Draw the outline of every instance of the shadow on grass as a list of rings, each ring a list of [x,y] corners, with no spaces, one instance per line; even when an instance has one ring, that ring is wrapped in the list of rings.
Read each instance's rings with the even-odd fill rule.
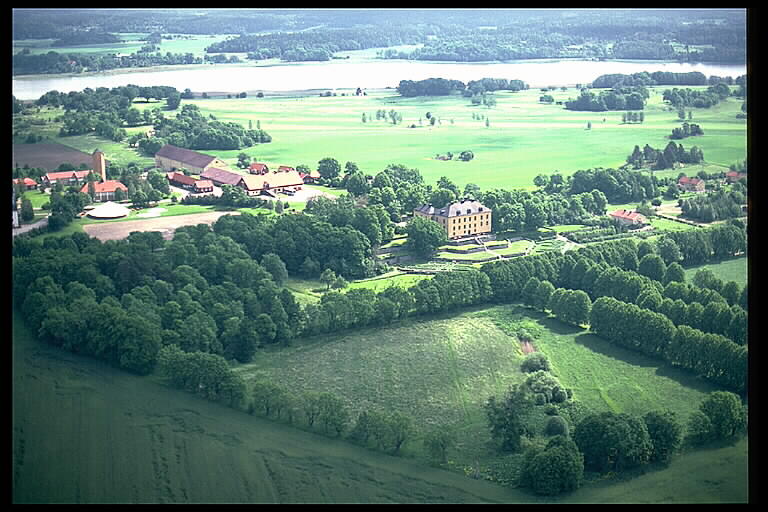
[[[586,331],[574,337],[576,343],[584,346],[595,352],[611,358],[623,361],[634,366],[647,367],[658,367],[665,364],[663,361],[651,358],[625,348],[614,345],[607,341],[591,333]]]
[[[549,317],[543,313],[539,313],[537,317],[535,317],[541,325],[555,334],[564,335],[575,335],[579,333],[585,332],[585,329],[580,327],[574,326],[560,321],[555,318]]]
[[[635,366],[650,368],[656,368],[656,375],[674,380],[684,386],[703,393],[721,389],[689,371],[677,368],[660,359],[649,357],[634,351],[614,345],[607,341],[589,332],[585,332],[574,337],[575,342],[582,345],[597,353],[622,361]]]

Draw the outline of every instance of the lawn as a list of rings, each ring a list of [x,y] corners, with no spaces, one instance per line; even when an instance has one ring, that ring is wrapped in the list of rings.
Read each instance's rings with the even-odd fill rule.
[[[697,271],[701,269],[709,269],[719,278],[725,282],[732,281],[736,282],[742,287],[747,283],[748,273],[748,257],[739,257],[715,263],[711,263],[699,266],[689,267],[685,269],[686,280],[691,283],[694,276]]]
[[[649,224],[655,228],[655,230],[664,231],[683,231],[687,230],[700,229],[695,226],[688,224],[667,219],[656,217],[649,217]]]

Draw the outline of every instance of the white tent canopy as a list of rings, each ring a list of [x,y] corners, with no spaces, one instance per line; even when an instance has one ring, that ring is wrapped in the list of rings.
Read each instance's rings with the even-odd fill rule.
[[[88,214],[89,217],[96,218],[118,218],[127,216],[130,212],[128,208],[114,202],[106,202],[91,210]]]

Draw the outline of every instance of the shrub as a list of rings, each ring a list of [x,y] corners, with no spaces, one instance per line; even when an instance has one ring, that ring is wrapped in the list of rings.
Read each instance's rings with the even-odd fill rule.
[[[702,412],[697,410],[693,412],[689,418],[685,440],[686,443],[692,446],[699,446],[707,443],[713,440],[712,424],[708,417]]]
[[[561,403],[567,399],[567,393],[560,383],[558,379],[549,373],[539,369],[538,371],[531,373],[525,381],[525,386],[531,390],[534,394],[535,405],[542,405],[548,403]]]
[[[563,436],[557,436],[552,439],[543,450],[535,448],[526,453],[521,471],[520,484],[531,489],[534,493],[542,495],[554,495],[572,491],[578,488],[583,479],[584,459],[573,441]]]
[[[676,419],[674,412],[670,411],[659,412],[657,411],[651,411],[643,416],[653,447],[650,459],[652,461],[667,462],[671,456],[680,446],[682,439],[682,428]]]
[[[565,419],[560,416],[552,416],[548,420],[544,430],[544,434],[548,436],[555,436],[559,435],[568,436],[569,434],[569,429],[568,424]]]
[[[541,352],[534,352],[527,355],[521,364],[521,371],[528,373],[539,371],[550,371],[551,369],[550,363],[546,355]]]

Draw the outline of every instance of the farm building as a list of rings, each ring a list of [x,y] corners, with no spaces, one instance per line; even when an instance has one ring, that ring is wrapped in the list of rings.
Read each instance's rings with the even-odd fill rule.
[[[116,198],[116,191],[121,189],[125,197],[127,197],[128,188],[118,180],[107,180],[100,182],[93,182],[93,191],[94,189],[93,201],[97,202],[114,201]],[[89,193],[89,183],[85,183],[80,190],[81,193]]]
[[[612,212],[608,214],[611,218],[616,219],[623,224],[628,225],[644,225],[649,223],[646,217],[634,211],[621,209]]]
[[[106,160],[103,152],[97,149],[91,154],[92,169],[88,170],[70,171],[59,171],[46,173],[42,178],[44,188],[50,187],[60,182],[65,186],[74,185],[78,185],[86,181],[88,175],[92,172],[98,176],[102,182],[106,181]]]
[[[738,182],[741,178],[745,178],[747,177],[747,173],[740,172],[734,171],[730,171],[725,174],[725,178],[728,184],[729,183],[733,183]]]
[[[321,177],[320,173],[316,170],[313,170],[308,173],[299,173],[300,176],[305,184],[310,184],[317,183]]]
[[[19,178],[13,180],[14,185],[23,184],[26,190],[35,189],[38,187],[38,183],[31,178],[25,177],[27,178]]]
[[[213,192],[213,182],[209,180],[205,179],[198,180],[180,173],[175,172],[167,174],[167,178],[171,184],[185,189],[195,193]]]
[[[282,166],[279,166],[276,172],[288,172],[295,171],[295,169],[293,167],[284,165],[280,165]]]
[[[219,186],[226,185],[238,185],[243,175],[215,167],[210,167],[200,174],[202,179],[211,181],[215,185]]]
[[[249,167],[249,172],[252,174],[260,174],[258,175],[269,173],[269,169],[267,165],[263,163],[251,163]]]
[[[441,225],[449,238],[458,238],[475,235],[491,233],[492,210],[486,207],[476,200],[466,198],[436,209],[432,204],[426,204],[414,210],[414,215],[424,217],[434,221]]]
[[[186,149],[167,144],[160,149],[155,155],[156,166],[161,168],[165,171],[173,171],[182,169],[186,169],[195,174],[201,174],[209,168],[220,167],[226,167],[226,164],[215,156],[207,155]]]
[[[690,178],[686,176],[682,176],[678,181],[678,187],[684,191],[705,192],[705,184],[704,180],[697,178]]]
[[[88,176],[93,170],[82,170],[80,171],[59,171],[46,173],[41,179],[43,183],[44,187],[48,188],[61,182],[64,186],[74,185],[78,185],[85,182]]]
[[[293,170],[288,172],[274,172],[262,175],[244,176],[240,180],[239,184],[245,191],[249,195],[257,195],[264,194],[274,197],[274,194],[279,192],[291,194],[296,191],[300,190],[304,182],[297,171]]]

